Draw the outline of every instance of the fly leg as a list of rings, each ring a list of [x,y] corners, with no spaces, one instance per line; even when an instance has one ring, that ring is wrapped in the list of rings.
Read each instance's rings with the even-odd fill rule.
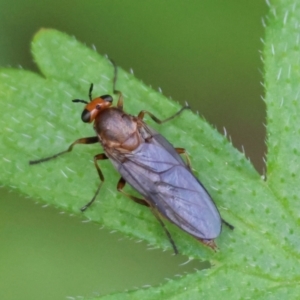
[[[225,224],[230,230],[234,230],[234,226],[229,223],[223,219],[221,219],[223,224]]]
[[[118,90],[116,88],[116,84],[118,76],[118,69],[116,63],[112,60],[110,58],[110,61],[112,64],[114,68],[113,86],[113,93],[117,95],[118,95],[118,99],[117,106],[119,109],[123,110],[123,97],[122,93]]]
[[[161,219],[159,214],[155,208],[151,207],[151,210],[154,215],[159,222],[163,228],[173,248],[175,254],[178,254],[178,250],[172,237],[170,233],[163,222],[162,219]]]
[[[187,109],[191,109],[190,106],[186,105],[185,105],[177,112],[173,115],[163,120],[158,119],[158,118],[148,111],[144,110],[143,110],[138,114],[137,118],[141,120],[144,118],[145,114],[148,114],[151,118],[154,121],[159,124],[162,124],[171,120],[180,115],[183,111]]]
[[[190,171],[192,171],[191,164],[191,163],[188,153],[187,155],[186,149],[182,148],[175,148],[176,152],[179,154],[181,154],[185,156],[187,167],[188,167]]]
[[[72,143],[67,150],[63,151],[51,156],[37,160],[28,161],[30,165],[41,163],[47,161],[48,161],[57,157],[68,152],[71,152],[73,148],[76,144],[91,144],[99,142],[98,137],[88,137],[84,138],[81,138]]]
[[[82,138],[77,140],[70,145],[67,150],[58,153],[49,157],[44,158],[37,160],[29,161],[30,166],[31,165],[40,163],[54,159],[59,156],[68,152],[71,152],[73,148],[76,144],[90,144],[97,143],[99,140],[97,136],[93,137]],[[97,160],[107,159],[108,157],[104,154],[99,154],[94,157],[94,163],[98,173],[101,182],[100,183],[96,191],[96,192],[91,201],[81,208],[81,211],[85,211],[94,201],[99,192],[101,187],[104,180],[104,177],[97,163]],[[89,92],[91,95],[92,88],[92,84]]]
[[[97,154],[99,155],[94,156],[94,164],[95,166],[100,179],[100,183],[93,197],[87,204],[80,208],[82,209],[79,209],[83,212],[94,202],[96,198],[99,193],[101,187],[104,181],[104,177],[102,172],[97,162],[99,160],[104,160],[109,158],[103,153],[101,154]]]
[[[145,206],[150,207],[150,205],[146,200],[138,198],[127,193],[123,190],[124,186],[126,185],[126,181],[121,177],[117,185],[117,190],[127,197],[131,199],[132,200],[137,203]]]
[[[135,202],[142,205],[149,207],[156,218],[159,222],[160,224],[163,228],[173,248],[175,254],[178,254],[178,250],[173,239],[170,233],[163,222],[159,214],[156,209],[152,206],[144,199],[138,198],[129,194],[124,191],[123,190],[124,187],[126,183],[126,181],[121,177],[117,185],[117,190],[123,194],[127,197],[131,199]]]

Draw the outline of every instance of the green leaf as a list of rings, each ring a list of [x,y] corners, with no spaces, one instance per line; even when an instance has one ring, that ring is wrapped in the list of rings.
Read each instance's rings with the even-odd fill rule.
[[[300,116],[299,99],[299,41],[298,24],[300,9],[291,1],[278,0],[270,9],[265,47],[266,76],[267,130],[268,134],[267,179],[262,179],[247,159],[230,144],[227,139],[194,113],[186,111],[178,118],[161,126],[148,122],[165,136],[175,145],[188,149],[195,173],[211,193],[224,219],[236,226],[233,232],[225,227],[217,242],[220,250],[215,253],[171,224],[167,225],[181,253],[194,258],[209,260],[214,267],[169,282],[158,287],[105,296],[100,299],[212,299],[220,298],[225,299],[296,299],[300,292],[299,283],[299,203],[298,199],[300,158],[299,153],[299,137],[300,131],[296,116]],[[44,77],[22,70],[5,69],[0,71],[0,106],[2,114],[1,125],[3,132],[0,137],[1,169],[0,179],[1,183],[22,193],[80,216],[80,207],[90,200],[99,182],[92,160],[93,156],[102,151],[98,145],[76,146],[73,151],[54,160],[30,167],[27,161],[49,156],[65,149],[78,138],[93,135],[92,125],[81,123],[80,116],[83,107],[69,101],[74,98],[87,99],[90,82],[94,83],[95,95],[112,92],[113,68],[108,60],[79,43],[76,39],[54,30],[41,30],[34,38],[32,45],[34,57]],[[106,179],[96,203],[84,214],[87,218],[128,235],[145,240],[156,247],[171,248],[164,232],[149,210],[126,199],[116,191],[117,173],[108,161],[100,164]],[[146,108],[162,119],[171,115],[181,107],[146,86],[129,74],[120,69],[117,88],[125,94],[125,110],[134,115]],[[130,193],[135,192],[127,188]]]

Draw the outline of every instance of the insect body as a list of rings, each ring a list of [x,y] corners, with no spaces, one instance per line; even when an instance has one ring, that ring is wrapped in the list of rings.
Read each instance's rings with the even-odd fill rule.
[[[90,102],[83,100],[76,99],[72,101],[86,104],[82,114],[82,121],[87,123],[94,122],[94,129],[97,136],[77,139],[68,149],[53,156],[30,162],[30,164],[35,164],[52,159],[71,150],[75,144],[88,144],[100,142],[105,152],[94,156],[94,163],[100,179],[100,183],[96,192],[91,201],[81,208],[82,211],[86,210],[94,201],[104,181],[104,177],[97,161],[105,159],[109,159],[120,174],[121,177],[117,185],[118,190],[134,201],[150,208],[163,227],[176,253],[179,252],[169,232],[164,225],[161,217],[167,219],[200,241],[214,249],[216,248],[214,240],[221,232],[222,222],[233,228],[230,224],[222,220],[217,208],[206,190],[196,177],[192,174],[188,157],[183,148],[175,148],[161,135],[148,126],[143,120],[146,113],[155,121],[160,124],[172,119],[190,107],[186,106],[168,119],[161,121],[148,111],[141,111],[136,117],[123,112],[123,98],[121,93],[115,89],[117,74],[117,69],[115,65],[114,92],[119,95],[117,106],[112,106],[112,96],[106,95],[92,99],[92,84],[89,91]],[[141,194],[143,198],[138,198],[123,191],[126,182],[134,188]],[[186,164],[179,154],[185,154],[188,162]]]

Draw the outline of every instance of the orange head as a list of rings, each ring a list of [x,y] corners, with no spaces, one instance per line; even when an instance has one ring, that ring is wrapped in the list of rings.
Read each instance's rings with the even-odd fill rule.
[[[112,96],[108,95],[105,95],[92,99],[92,95],[91,95],[93,87],[92,83],[89,92],[90,103],[84,100],[76,99],[72,100],[73,102],[78,103],[82,103],[86,104],[81,116],[82,121],[86,123],[89,123],[95,120],[95,119],[100,112],[106,109],[112,105],[113,100]]]

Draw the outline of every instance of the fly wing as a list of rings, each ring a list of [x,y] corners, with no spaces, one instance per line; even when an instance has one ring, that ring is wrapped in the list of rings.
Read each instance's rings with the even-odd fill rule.
[[[143,129],[152,137],[151,140],[151,144],[153,144],[165,149],[173,158],[177,160],[179,164],[181,164],[185,165],[185,164],[182,158],[176,151],[171,143],[165,138],[160,134],[157,132],[152,128],[148,126],[144,123]]]
[[[171,144],[161,135],[155,132],[152,139],[148,142],[142,143],[136,150],[124,155],[125,160],[121,163],[111,159],[114,165],[125,180],[151,203],[162,215],[181,228],[195,237],[203,239],[213,239],[219,235],[221,230],[221,219],[218,211],[214,203],[206,190],[190,171]]]

